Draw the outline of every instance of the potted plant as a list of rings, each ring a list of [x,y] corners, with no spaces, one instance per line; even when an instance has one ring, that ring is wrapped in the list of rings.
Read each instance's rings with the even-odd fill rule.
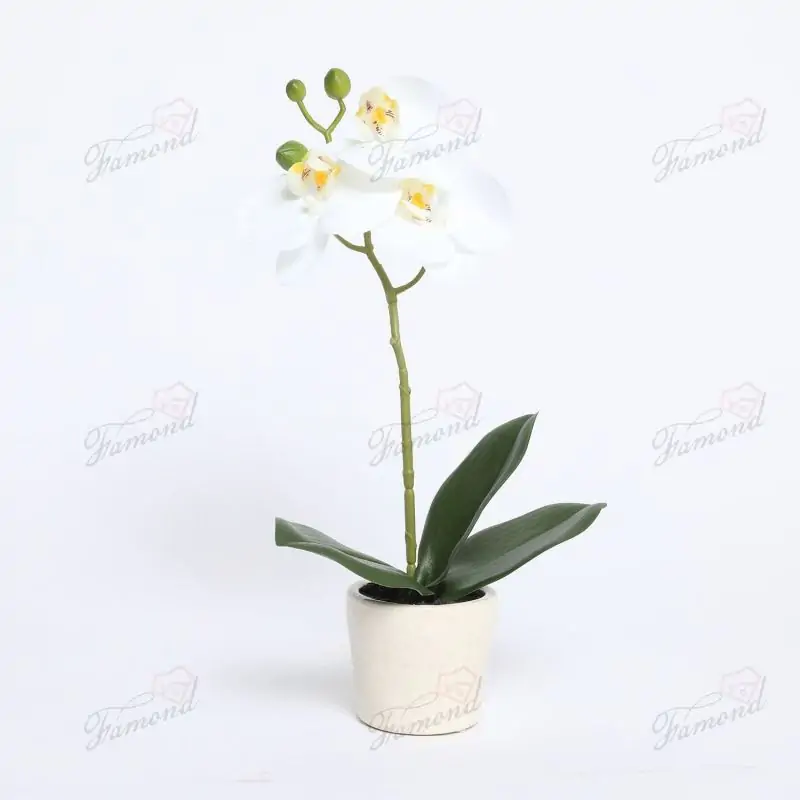
[[[442,138],[442,125],[429,125],[442,105],[439,91],[417,78],[394,79],[364,92],[348,129],[334,143],[333,134],[344,119],[351,80],[341,69],[331,69],[324,78],[325,93],[339,104],[336,118],[326,128],[311,117],[305,105],[306,88],[300,80],[290,80],[285,91],[307,122],[326,140],[322,148],[310,149],[294,139],[279,146],[275,159],[285,172],[276,188],[278,227],[284,239],[277,270],[311,267],[331,237],[364,258],[378,278],[388,309],[391,346],[398,369],[401,430],[405,570],[349,547],[307,525],[276,518],[275,544],[316,553],[345,567],[362,579],[348,588],[347,613],[356,690],[356,714],[365,724],[383,731],[418,734],[438,734],[464,730],[477,722],[483,673],[498,599],[491,585],[549,549],[585,531],[594,521],[606,504],[552,504],[474,533],[481,512],[519,465],[527,449],[537,414],[526,414],[506,422],[485,435],[443,483],[431,503],[419,539],[417,535],[409,375],[400,335],[398,298],[422,281],[427,267],[421,267],[410,281],[395,286],[382,262],[378,242],[413,242],[430,267],[462,251],[480,252],[477,221],[486,204],[465,202],[465,187],[482,186],[490,206],[505,198],[495,182],[461,168],[460,176],[444,169],[438,157],[468,145],[469,132]]]

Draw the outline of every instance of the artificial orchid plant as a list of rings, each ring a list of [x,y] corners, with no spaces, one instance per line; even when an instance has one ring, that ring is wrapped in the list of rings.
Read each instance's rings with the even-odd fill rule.
[[[439,91],[416,77],[394,79],[361,93],[357,111],[348,118],[345,100],[351,89],[350,77],[340,69],[331,69],[324,78],[325,93],[338,103],[338,113],[326,128],[311,117],[305,105],[306,87],[296,78],[287,84],[286,93],[312,128],[324,138],[324,146],[315,149],[291,139],[277,149],[276,160],[284,171],[275,198],[283,247],[276,262],[280,274],[314,265],[331,237],[365,258],[379,279],[388,308],[391,342],[399,377],[405,553],[405,571],[348,547],[309,526],[276,518],[275,544],[317,553],[342,565],[383,590],[380,598],[402,603],[452,603],[478,596],[480,589],[500,579],[547,550],[585,531],[594,521],[606,504],[559,503],[547,506],[472,534],[483,509],[520,463],[526,451],[537,414],[528,414],[506,422],[485,435],[436,492],[417,545],[409,374],[400,335],[398,298],[421,282],[427,268],[441,266],[463,252],[481,253],[498,242],[497,209],[506,199],[496,182],[462,165],[459,171],[440,163],[439,156],[459,148],[466,141],[464,135],[444,141],[437,119],[443,106]],[[415,258],[416,274],[406,282],[395,286],[377,253],[401,253],[401,264]],[[334,143],[333,136],[343,119],[346,126]]]

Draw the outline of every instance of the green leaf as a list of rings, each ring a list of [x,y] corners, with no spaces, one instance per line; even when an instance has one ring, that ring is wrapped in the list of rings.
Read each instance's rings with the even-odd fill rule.
[[[484,436],[440,488],[431,504],[420,541],[416,578],[422,584],[431,586],[443,578],[455,549],[469,535],[487,504],[520,463],[526,450],[537,414],[523,416],[502,424]]]
[[[275,543],[279,546],[285,546],[317,553],[340,564],[364,579],[385,587],[414,589],[421,594],[431,595],[430,591],[421,585],[412,577],[392,566],[368,555],[347,547],[330,537],[310,527],[276,517],[275,526]]]
[[[478,532],[467,539],[455,552],[445,579],[435,592],[446,600],[457,599],[504,577],[547,550],[580,534],[592,524],[606,503],[592,504],[561,503],[546,506],[519,517]]]

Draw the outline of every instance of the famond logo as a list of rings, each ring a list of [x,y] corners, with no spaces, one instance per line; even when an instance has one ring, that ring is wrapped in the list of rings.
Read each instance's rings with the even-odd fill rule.
[[[412,439],[412,446],[418,448],[457,434],[477,426],[480,421],[478,417],[482,398],[482,394],[465,382],[439,391],[435,406],[419,412],[411,419],[412,431],[414,426],[425,426],[422,433],[418,428]],[[393,423],[374,430],[368,440],[369,449],[378,451],[369,464],[376,466],[392,456],[398,456],[402,454],[401,439],[401,423]],[[437,419],[441,425],[431,432],[432,426],[426,425]]]
[[[688,169],[725,156],[728,152],[734,154],[761,142],[764,121],[766,110],[749,97],[740,102],[723,108],[721,113],[720,122],[707,126],[690,138],[679,138],[671,140],[659,146],[653,155],[652,162],[655,167],[663,166],[653,180],[660,183],[676,171],[683,172]]]
[[[440,106],[438,110],[438,118],[436,122],[425,126],[410,134],[409,138],[387,139],[375,145],[369,154],[368,162],[371,166],[380,165],[370,178],[374,183],[392,173],[398,173],[427,161],[475,144],[479,139],[479,128],[483,110],[475,107],[467,98],[462,98],[452,103]],[[443,135],[444,131],[455,135],[447,137]],[[427,147],[418,143],[426,139]],[[393,154],[393,146],[397,147]]]
[[[179,381],[168,388],[155,391],[151,406],[137,411],[121,422],[111,422],[91,429],[84,439],[84,447],[93,452],[85,464],[92,467],[108,455],[113,456],[155,441],[159,438],[193,427],[193,415],[196,408],[197,394]],[[120,440],[120,433],[130,434],[133,427],[134,434],[123,441]],[[169,420],[162,427],[158,427],[158,418]],[[154,427],[150,422],[154,417],[157,421]],[[137,433],[143,426],[146,431]]]
[[[186,146],[196,140],[195,127],[198,110],[182,98],[177,98],[172,102],[154,109],[151,123],[137,126],[122,138],[110,138],[96,143],[90,146],[84,158],[85,165],[93,168],[86,178],[86,182],[92,183],[104,175],[109,167],[111,173],[162,153],[167,153],[177,148]],[[157,131],[172,136],[161,143],[152,141]],[[127,145],[125,152],[119,153],[123,149],[123,145]],[[116,148],[108,149],[115,142]]]
[[[662,451],[655,462],[655,466],[661,466],[674,455],[681,456],[754,430],[763,424],[761,420],[766,394],[751,383],[747,382],[723,392],[720,405],[702,412],[693,422],[674,423],[658,430],[652,441],[653,449]],[[679,440],[676,435],[683,429],[689,430],[701,426],[708,426],[702,428],[701,435],[690,441],[689,439]],[[711,424],[722,418],[729,425]]]
[[[376,750],[388,741],[392,735],[396,739],[403,735],[421,734],[448,721],[475,713],[481,706],[479,699],[482,679],[467,667],[463,666],[448,673],[442,673],[438,677],[436,690],[423,695],[415,699],[407,706],[392,707],[376,713],[371,720],[370,726],[383,729],[382,733],[372,744],[370,749]]]
[[[150,726],[187,714],[196,707],[195,698],[198,679],[185,667],[179,666],[166,673],[154,675],[151,690],[133,697],[122,706],[108,706],[91,713],[88,717],[84,726],[84,732],[92,737],[86,745],[87,751],[92,751],[106,740],[110,732],[110,740],[114,740]],[[161,710],[153,710],[153,706],[165,704],[156,702],[161,699],[172,705]]]
[[[759,712],[766,706],[763,698],[766,679],[751,667],[746,667],[722,677],[719,691],[704,695],[689,707],[673,707],[657,715],[652,726],[652,731],[660,737],[653,747],[657,750],[661,750],[673,741],[685,739],[713,728]],[[714,706],[713,712],[707,710]]]
[[[441,106],[439,110],[439,118],[438,123],[440,127],[448,130],[460,136],[467,136],[471,130],[476,129],[480,120],[481,110],[475,106],[467,98],[462,98],[454,103]]]

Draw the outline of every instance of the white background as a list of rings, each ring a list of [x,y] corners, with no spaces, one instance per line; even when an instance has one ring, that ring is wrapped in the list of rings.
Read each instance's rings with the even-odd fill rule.
[[[157,4],[4,2],[2,21],[2,366],[0,792],[3,798],[107,797],[372,797],[737,798],[796,797],[798,625],[797,555],[797,268],[798,102],[797,9],[787,0],[644,2],[455,3],[172,2]],[[305,80],[311,113],[325,121],[336,109],[322,92],[322,76],[333,65],[350,72],[354,95],[392,74],[418,74],[483,108],[481,138],[469,155],[508,187],[515,210],[515,236],[509,248],[438,280],[430,276],[401,298],[401,321],[416,410],[432,405],[438,390],[466,381],[483,393],[480,426],[417,453],[418,526],[438,485],[486,431],[512,417],[540,410],[527,458],[484,515],[483,527],[554,501],[609,503],[591,530],[498,584],[501,610],[479,727],[457,736],[403,739],[371,752],[375,736],[352,716],[344,596],[353,576],[331,562],[273,545],[273,516],[301,521],[385,560],[403,565],[400,459],[371,468],[368,434],[397,418],[396,377],[384,301],[376,277],[360,255],[337,248],[308,282],[286,289],[274,279],[275,242],[240,232],[240,210],[277,169],[273,151],[284,139],[314,137],[282,90],[288,78]],[[722,392],[747,380],[767,393],[762,426],[744,436],[654,468],[653,433],[717,405]],[[197,139],[190,145],[87,183],[84,156],[90,145],[148,122],[152,109],[181,96],[198,108]],[[177,664],[198,675],[197,708],[188,715],[86,751],[84,724],[92,711],[127,701]],[[766,708],[749,718],[654,751],[656,714],[717,690],[721,676],[747,666],[766,676]],[[761,143],[742,152],[654,183],[653,153],[660,144],[719,121],[720,109],[750,96],[767,110]],[[199,393],[191,429],[88,467],[84,436],[95,426],[124,419],[178,380]]]

